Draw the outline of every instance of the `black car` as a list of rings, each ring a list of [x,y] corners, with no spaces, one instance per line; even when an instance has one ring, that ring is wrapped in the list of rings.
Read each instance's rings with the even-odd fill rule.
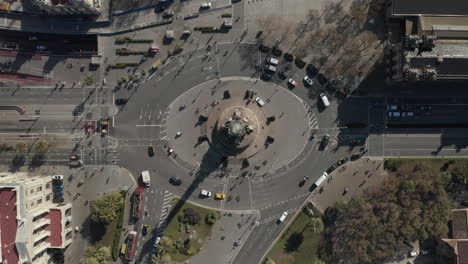
[[[287,78],[287,72],[283,70],[279,71],[278,74],[279,78],[283,80]]]
[[[282,50],[278,47],[273,47],[272,52],[273,55],[277,56],[281,56],[282,52]]]
[[[265,52],[265,53],[270,51],[270,47],[269,47],[265,45],[261,44],[260,43],[259,48],[261,52]]]
[[[264,73],[263,71],[262,78],[265,80],[271,80],[272,76],[272,75],[268,73],[265,71]]]
[[[294,57],[293,55],[289,53],[285,53],[283,57],[284,57],[285,60],[290,62],[294,60],[295,59],[295,55]]]
[[[309,64],[306,69],[307,72],[310,77],[315,77],[318,73],[318,69],[314,66],[311,64]]]
[[[149,145],[148,148],[148,155],[151,157],[153,157],[155,153],[154,150],[154,146],[153,145]]]
[[[329,142],[329,135],[325,134],[327,135],[324,135],[320,143],[320,147],[319,145],[320,150],[324,150],[327,146]]]
[[[170,182],[175,185],[179,185],[183,182],[182,181],[180,178],[176,176],[172,176],[170,179]]]
[[[297,58],[296,57],[295,63],[297,67],[302,69],[303,68],[305,67],[306,63],[306,62],[301,59]]]
[[[317,78],[320,84],[323,85],[327,83],[328,81],[328,79],[321,73],[320,72],[317,76]]]
[[[171,11],[167,11],[163,13],[163,18],[170,18],[174,16],[174,12]]]
[[[119,98],[115,100],[115,104],[118,105],[123,105],[127,103],[128,99],[124,98]]]
[[[337,162],[338,167],[339,166],[340,166],[344,164],[350,160],[346,157],[341,159]]]
[[[149,227],[146,223],[144,226],[143,224],[142,233],[143,235],[147,235]]]
[[[331,173],[336,169],[339,167],[336,163],[334,164],[329,168],[327,169],[326,173],[330,174]]]

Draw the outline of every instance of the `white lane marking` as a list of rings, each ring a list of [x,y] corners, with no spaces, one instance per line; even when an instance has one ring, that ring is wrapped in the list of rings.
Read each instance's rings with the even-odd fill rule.
[[[137,123],[136,127],[159,127],[162,125],[154,124],[148,124],[138,125]]]

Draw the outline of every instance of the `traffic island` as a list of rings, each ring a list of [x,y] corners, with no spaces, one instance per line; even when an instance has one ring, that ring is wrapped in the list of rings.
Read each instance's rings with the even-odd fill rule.
[[[196,206],[187,202],[182,202],[184,203],[181,207],[175,206],[170,213],[168,219],[171,219],[164,231],[164,235],[165,243],[160,244],[158,252],[161,254],[168,254],[173,262],[182,262],[197,254],[209,238],[212,231],[212,227],[220,217],[220,212]],[[175,199],[174,204],[178,204],[183,201]]]

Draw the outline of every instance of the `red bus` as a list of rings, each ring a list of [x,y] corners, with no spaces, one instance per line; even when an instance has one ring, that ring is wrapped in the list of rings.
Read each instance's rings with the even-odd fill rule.
[[[137,219],[141,216],[142,202],[143,197],[144,187],[137,187],[134,192],[133,198],[132,211],[132,218],[133,216],[136,220]]]
[[[128,235],[126,245],[127,243],[127,248],[125,256],[125,260],[132,260],[134,253],[135,245],[137,236],[137,232],[135,231],[131,231]]]

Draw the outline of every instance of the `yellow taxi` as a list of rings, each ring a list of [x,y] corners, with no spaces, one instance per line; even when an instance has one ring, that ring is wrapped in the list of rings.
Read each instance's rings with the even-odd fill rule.
[[[216,193],[215,196],[216,199],[225,199],[226,198],[226,194],[220,193]]]

